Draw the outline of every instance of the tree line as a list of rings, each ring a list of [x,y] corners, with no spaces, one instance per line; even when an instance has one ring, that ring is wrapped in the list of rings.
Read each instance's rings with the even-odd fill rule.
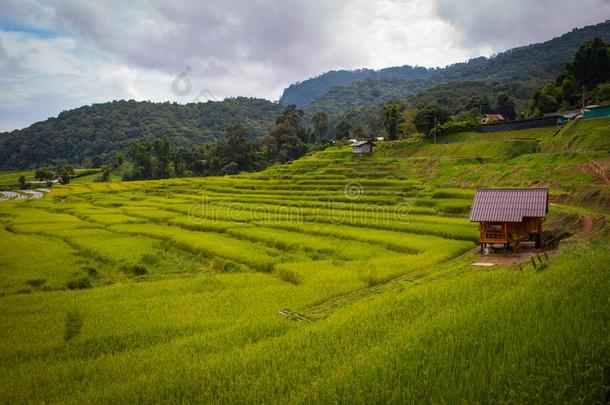
[[[583,103],[605,103],[610,102],[610,42],[606,42],[599,38],[594,39],[583,43],[570,62],[566,64],[565,68],[556,78],[554,83],[548,83],[535,90],[532,99],[533,115],[538,116],[544,114],[577,107],[581,107]]]
[[[306,128],[303,124],[304,112],[293,105],[284,108],[270,131],[260,139],[251,139],[245,127],[238,124],[227,127],[222,137],[210,143],[188,146],[172,146],[169,136],[150,141],[137,141],[132,143],[125,155],[119,152],[115,153],[110,161],[103,169],[102,173],[119,172],[125,180],[159,179],[180,176],[236,174],[240,172],[261,170],[271,164],[289,161],[301,157],[308,151],[322,146],[326,140],[328,125],[327,116],[323,113],[315,114],[312,121],[313,130]],[[107,180],[110,176],[106,176],[102,181]]]

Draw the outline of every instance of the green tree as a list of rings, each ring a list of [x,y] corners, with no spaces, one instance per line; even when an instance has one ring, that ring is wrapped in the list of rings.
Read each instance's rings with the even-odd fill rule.
[[[124,158],[123,153],[119,151],[115,151],[112,155],[111,161],[111,165],[112,169],[118,169],[122,166],[124,162]]]
[[[489,114],[493,112],[493,109],[487,95],[483,95],[479,97],[479,105],[480,113],[483,114]]]
[[[592,90],[599,84],[610,80],[610,44],[605,43],[601,38],[596,38],[582,44],[572,60],[567,66],[567,71],[574,79],[575,84],[578,88],[583,86],[588,90]]]
[[[562,80],[560,86],[561,92],[561,96],[562,104],[567,107],[575,102],[577,98],[577,93],[578,91],[573,78],[569,76],[565,76]]]
[[[213,158],[215,167],[222,171],[226,166],[232,163],[236,164],[224,169],[224,173],[230,173],[227,171],[231,169],[231,173],[250,169],[252,164],[253,156],[253,145],[248,139],[248,134],[246,129],[240,125],[235,125],[228,127],[225,131],[225,136],[211,147],[208,154]]]
[[[470,110],[475,111],[479,114],[489,114],[493,112],[493,109],[487,95],[483,93],[483,95],[471,97],[465,105],[463,110]]]
[[[301,118],[304,113],[293,105],[286,107],[278,119],[274,128],[262,139],[261,146],[264,154],[268,160],[284,162],[295,159],[303,155],[307,151],[306,140],[306,133],[301,126]]]
[[[153,169],[152,178],[168,178],[170,175],[169,169],[170,157],[170,143],[168,137],[163,137],[163,138],[155,140],[152,146],[153,159]]]
[[[365,138],[365,131],[362,125],[356,124],[358,125],[353,126],[352,131],[351,131],[354,138],[358,139],[362,139]]]
[[[220,173],[223,174],[234,174],[239,173],[239,167],[238,163],[234,162],[231,162],[221,168]]]
[[[351,128],[351,124],[345,120],[340,120],[336,127],[336,139],[340,140],[343,139],[349,139],[350,135]]]
[[[134,142],[130,147],[127,155],[130,158],[132,166],[128,172],[124,174],[124,178],[128,180],[145,179],[151,179],[153,175],[153,161],[152,146],[149,142],[143,141]]]
[[[443,124],[448,121],[449,115],[446,110],[442,109],[437,105],[430,105],[417,112],[414,118],[414,124],[417,130],[425,134],[430,134],[432,129],[437,125]]]
[[[18,182],[21,189],[26,189],[27,187],[27,183],[25,177],[26,176],[21,175],[20,177],[19,175]]]
[[[597,103],[603,103],[610,102],[610,82],[605,82],[607,83],[602,83],[597,86],[594,92],[593,97],[594,101]]]
[[[327,115],[323,112],[316,112],[312,117],[312,123],[314,128],[315,142],[319,142],[323,139],[325,139],[328,129],[328,119]]]
[[[67,165],[60,165],[55,167],[55,176],[59,181],[62,184],[67,184],[69,183],[71,178],[74,174],[74,169],[71,167]]]
[[[297,129],[286,123],[280,123],[267,135],[263,138],[263,144],[267,158],[272,161],[277,160],[284,162],[295,159],[303,155],[306,151],[306,145],[298,135]]]
[[[100,175],[94,180],[97,182],[108,182],[110,179],[110,167],[108,166],[103,166]]]
[[[397,104],[389,104],[384,110],[384,128],[386,133],[389,140],[394,140],[398,139],[398,132],[400,121],[400,113]]]
[[[503,115],[506,119],[510,120],[514,120],[516,117],[515,104],[511,97],[506,93],[501,93],[497,96],[495,109],[497,113]]]
[[[302,119],[305,113],[294,105],[288,105],[283,111],[276,121],[276,126],[279,125],[284,124],[293,128],[296,129],[298,137],[304,142],[308,141],[305,131],[301,124]]]
[[[532,101],[532,107],[534,111],[534,115],[536,116],[557,111],[559,104],[553,92],[554,87],[550,84],[548,84],[539,89],[535,90]]]
[[[569,108],[580,104],[583,94],[583,87],[585,92],[593,90],[593,102],[600,102],[600,97],[596,96],[597,88],[610,80],[610,43],[606,43],[598,37],[582,44],[571,60],[566,66],[565,70],[557,76],[554,84],[546,84],[540,88],[535,90],[532,96],[532,105],[535,115],[540,115],[557,111],[560,108]]]
[[[42,169],[37,169],[35,172],[35,178],[36,180],[45,181],[49,181],[54,179],[54,173],[51,169],[47,168],[40,168]]]

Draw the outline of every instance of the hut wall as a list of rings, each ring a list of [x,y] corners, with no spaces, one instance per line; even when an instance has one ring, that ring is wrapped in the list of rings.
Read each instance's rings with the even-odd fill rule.
[[[519,237],[523,237],[527,236],[531,233],[539,233],[541,229],[541,218],[524,218],[523,222],[517,223],[508,223],[507,225],[508,233]]]
[[[352,148],[352,152],[358,154],[365,154],[372,153],[373,145],[369,143],[367,143],[360,146]]]

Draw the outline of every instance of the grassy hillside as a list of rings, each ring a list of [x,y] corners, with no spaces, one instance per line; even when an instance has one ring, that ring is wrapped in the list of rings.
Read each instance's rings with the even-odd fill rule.
[[[488,133],[463,133],[440,136],[435,145],[431,139],[422,140],[406,140],[380,143],[373,156],[352,157],[347,146],[342,149],[331,149],[275,169],[282,178],[289,179],[296,173],[315,173],[321,176],[331,175],[336,179],[349,180],[354,172],[363,177],[374,179],[388,177],[406,179],[415,179],[432,187],[474,188],[491,186],[522,187],[550,187],[558,197],[570,198],[573,204],[590,205],[602,210],[610,205],[610,194],[607,186],[591,167],[600,167],[610,171],[609,142],[610,118],[577,121],[561,128],[546,128]],[[272,169],[257,175],[267,178]],[[595,192],[595,198],[591,200],[591,192]]]
[[[586,142],[590,147],[563,150],[564,140],[577,130],[592,141],[608,124],[608,120],[583,121],[572,128],[447,136],[437,144],[397,142],[381,144],[373,156],[353,156],[347,146],[333,147],[288,164],[247,175],[134,182],[86,183],[54,187],[43,199],[0,201],[0,309],[1,335],[0,389],[6,402],[90,403],[142,402],[257,403],[296,402],[396,403],[415,402],[603,402],[607,394],[606,367],[610,359],[607,288],[610,282],[606,264],[610,257],[606,232],[579,234],[535,271],[530,264],[521,269],[502,266],[484,269],[473,267],[478,229],[466,219],[475,185],[551,185],[553,198],[564,193],[609,188],[587,172],[576,172],[588,158],[608,159],[608,151],[598,150],[599,140]],[[545,228],[561,227],[577,233],[579,213],[596,219],[596,229],[603,228],[610,204],[587,201],[589,209],[582,210],[584,201],[564,199],[562,205],[551,205]]]

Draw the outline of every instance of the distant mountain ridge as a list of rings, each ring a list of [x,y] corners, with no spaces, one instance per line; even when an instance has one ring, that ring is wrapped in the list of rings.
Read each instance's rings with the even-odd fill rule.
[[[173,145],[182,146],[207,143],[222,136],[226,127],[236,124],[243,125],[248,131],[250,137],[254,138],[264,135],[272,128],[283,107],[276,103],[261,99],[238,97],[215,102],[182,104],[127,101],[118,101],[89,105],[60,113],[58,117],[39,122],[21,130],[0,133],[0,169],[22,169],[44,166],[55,160],[64,160],[71,164],[84,165],[107,160],[113,152],[126,150],[134,140],[150,140],[168,135]]]
[[[476,80],[506,82],[517,82],[526,90],[531,89],[546,81],[552,81],[584,41],[597,37],[610,41],[610,19],[599,24],[573,30],[561,36],[542,43],[519,47],[498,54],[490,58],[480,57],[438,69],[413,68],[409,66],[389,68],[376,71],[366,69],[350,71],[329,72],[290,86],[283,93],[280,103],[290,103],[313,110],[335,113],[358,107],[365,107],[388,101],[407,97],[441,84],[456,81],[469,81]]]
[[[393,67],[377,70],[370,69],[346,70],[334,70],[306,80],[302,82],[294,83],[284,90],[283,94],[279,101],[283,105],[288,105],[293,104],[300,108],[324,97],[327,92],[333,88],[338,86],[369,79],[392,78],[406,80],[420,79],[432,75],[437,69],[428,69],[423,67],[404,65],[406,66]]]

